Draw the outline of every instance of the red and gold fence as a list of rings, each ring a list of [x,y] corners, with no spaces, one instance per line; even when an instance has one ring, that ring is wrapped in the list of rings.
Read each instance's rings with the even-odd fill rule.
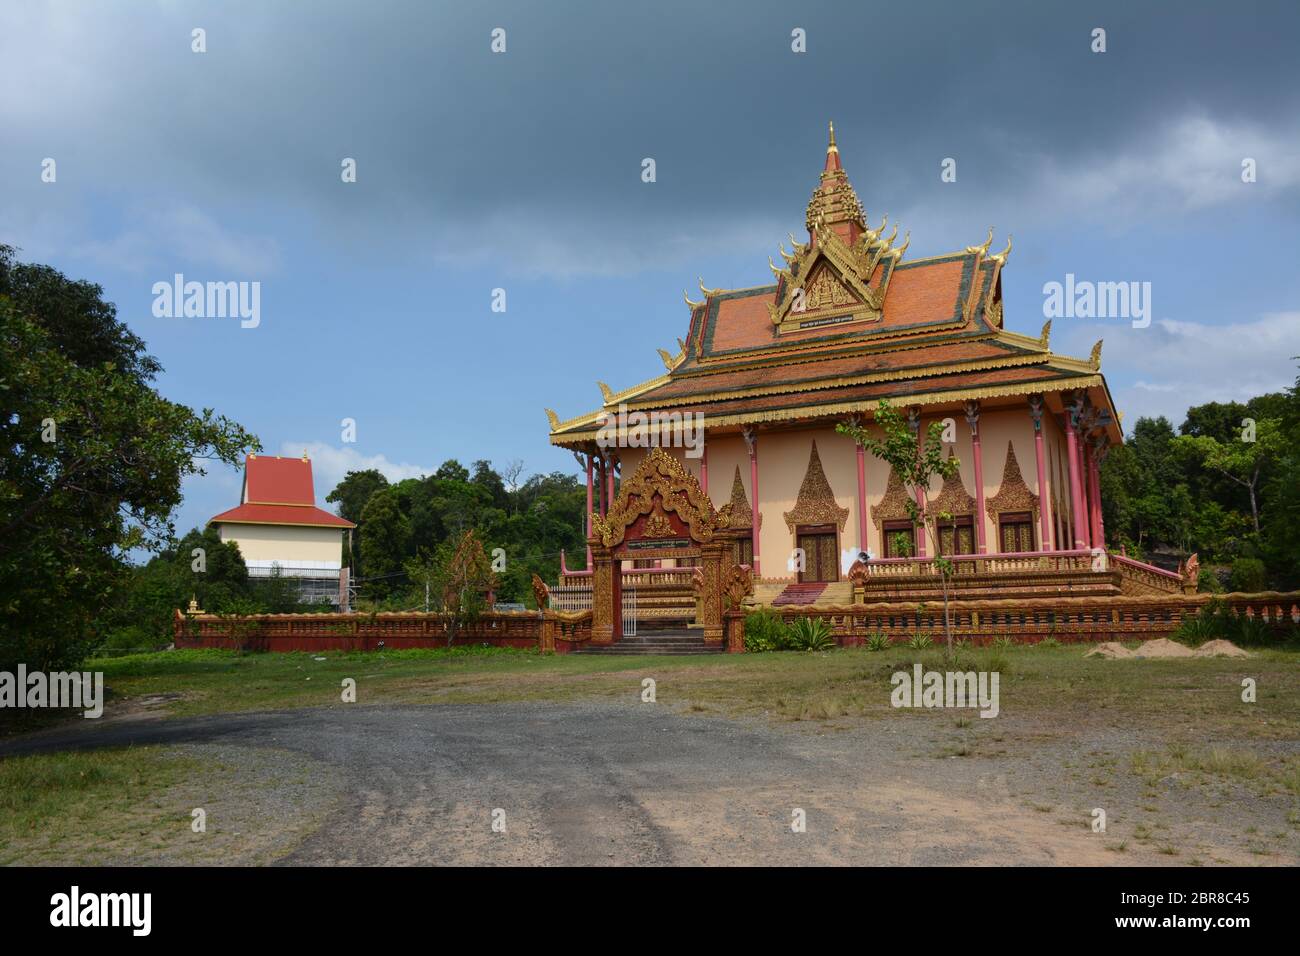
[[[369,650],[446,647],[448,637],[448,619],[436,613],[353,613],[277,614],[240,616],[177,612],[174,621],[175,646],[179,648],[216,648],[281,651]],[[452,646],[483,644],[500,647],[532,648],[563,653],[590,639],[590,612],[491,612],[457,629]]]
[[[980,646],[1004,637],[1018,643],[1034,643],[1051,637],[1064,643],[1137,640],[1172,636],[1186,618],[1194,617],[1213,600],[1226,611],[1258,621],[1280,635],[1300,624],[1300,592],[1263,592],[1255,594],[1136,595],[1035,598],[1016,600],[956,600],[948,604],[954,637]],[[901,642],[918,633],[929,634],[936,643],[944,639],[944,608],[941,600],[909,605],[896,601],[838,606],[790,606],[774,609],[788,621],[798,617],[815,617],[827,620],[840,646],[859,646],[876,633]],[[728,648],[743,647],[743,618],[746,610],[727,612]]]

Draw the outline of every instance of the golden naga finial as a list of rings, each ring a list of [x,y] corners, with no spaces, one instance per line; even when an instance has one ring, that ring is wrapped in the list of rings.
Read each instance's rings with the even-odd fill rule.
[[[1098,340],[1093,347],[1090,356],[1089,363],[1094,371],[1100,369],[1103,340]]]
[[[684,349],[678,356],[674,356],[664,349],[660,348],[657,351],[666,368],[670,372],[673,370],[680,359],[684,354]]]
[[[544,409],[544,410],[548,418],[552,431],[558,430],[560,423],[560,421],[556,412],[549,408]]]
[[[603,399],[605,403],[609,403],[611,401],[613,393],[611,387],[602,381],[597,381],[597,384],[602,394]]]
[[[708,288],[703,285],[702,277],[698,277],[698,282],[700,290],[707,298],[717,295],[723,290],[719,288],[717,289],[712,289]]]
[[[910,229],[905,235],[904,241],[902,245],[896,248],[892,249],[890,253],[896,260],[900,260],[910,244]]]
[[[833,121],[828,121],[829,131],[829,139],[828,152],[839,152],[836,143]]]
[[[966,252],[970,254],[977,254],[982,255],[986,254],[992,243],[994,232],[994,227],[990,226],[987,238],[983,244],[979,245],[974,245],[966,247]]]
[[[1006,248],[989,258],[1000,265],[1005,264],[1012,248],[1012,236],[1009,234]]]
[[[802,256],[805,252],[807,248],[807,244],[798,242],[791,232],[786,235],[792,245],[792,250],[796,256]]]
[[[680,351],[684,354],[686,352],[687,348],[685,341],[681,337],[677,337],[676,341],[679,346]]]
[[[1040,333],[1039,342],[1040,345],[1045,348],[1049,347],[1050,336],[1052,325],[1052,320],[1048,319],[1044,324]]]
[[[692,311],[705,303],[703,301],[697,302],[690,300],[688,293],[684,291],[684,301]]]
[[[779,278],[790,278],[791,274],[788,269],[777,268],[769,255],[769,266],[775,277]]]

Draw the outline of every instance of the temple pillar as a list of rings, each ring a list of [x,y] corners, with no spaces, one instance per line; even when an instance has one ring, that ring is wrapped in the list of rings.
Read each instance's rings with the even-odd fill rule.
[[[916,438],[918,457],[923,451],[924,438],[921,428],[920,410],[912,407],[907,414],[907,421]],[[926,543],[927,527],[923,517],[916,539],[916,557],[924,559],[927,555]],[[923,515],[926,507],[926,493],[924,488],[918,486],[915,490],[915,502]]]
[[[592,455],[588,454],[586,458],[586,512],[585,535],[588,540],[586,551],[586,570],[592,571],[592,551],[589,543],[592,533],[594,460]]]
[[[1088,547],[1088,533],[1086,524],[1082,480],[1082,471],[1077,428],[1079,409],[1072,405],[1066,416],[1065,425],[1069,466],[1073,529],[1073,539],[1070,544],[1070,550]]]
[[[611,507],[615,496],[615,459],[611,454],[607,460],[605,477],[606,481],[605,498],[606,506],[606,512]]]
[[[757,579],[760,575],[760,521],[757,452],[757,430],[751,427],[747,427],[741,431],[749,452],[751,476],[751,501],[753,576]]]
[[[700,478],[700,486],[703,493],[708,497],[708,450],[706,442],[701,449]]]
[[[982,450],[978,424],[980,412],[979,402],[966,401],[965,413],[971,433],[973,469],[973,478],[976,489],[976,511],[974,522],[976,534],[977,552],[981,554],[987,554],[985,493],[982,464]]]
[[[1040,539],[1039,550],[1046,551],[1053,549],[1052,518],[1046,479],[1045,457],[1042,427],[1043,400],[1041,395],[1034,395],[1029,398],[1030,413],[1034,429],[1035,450],[1040,518]]]
[[[1102,515],[1100,493],[1100,466],[1099,449],[1097,445],[1091,445],[1088,449],[1089,482],[1091,517],[1090,530],[1092,547],[1105,549],[1104,530],[1102,520]]]
[[[857,481],[858,537],[858,551],[868,551],[867,522],[866,472],[865,465],[865,450],[861,444],[855,443],[856,451]]]

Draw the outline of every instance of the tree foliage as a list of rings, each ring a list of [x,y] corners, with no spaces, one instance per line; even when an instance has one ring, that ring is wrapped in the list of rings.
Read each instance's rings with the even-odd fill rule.
[[[122,324],[96,284],[71,280],[50,267],[16,263],[12,247],[0,246],[0,396],[4,409],[0,427],[0,670],[21,661],[34,668],[53,669],[72,665],[99,636],[99,619],[127,572],[126,553],[137,548],[158,550],[172,538],[171,515],[180,501],[183,478],[202,473],[203,459],[236,464],[247,450],[260,448],[253,436],[209,408],[198,412],[163,398],[152,385],[160,369],[139,338]]]

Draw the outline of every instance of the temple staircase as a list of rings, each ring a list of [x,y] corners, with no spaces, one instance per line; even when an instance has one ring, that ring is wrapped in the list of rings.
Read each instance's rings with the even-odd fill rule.
[[[612,644],[600,645],[584,644],[573,652],[579,654],[596,654],[620,656],[643,655],[667,655],[671,656],[717,654],[723,651],[723,644],[706,644],[701,631],[697,629],[663,629],[642,632],[635,636],[626,636]]]

